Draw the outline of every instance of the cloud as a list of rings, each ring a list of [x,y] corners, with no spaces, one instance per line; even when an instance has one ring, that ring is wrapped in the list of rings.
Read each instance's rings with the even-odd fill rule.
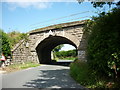
[[[2,0],[2,2],[76,2],[76,0]]]
[[[32,8],[41,9],[50,8],[51,7],[53,2],[73,2],[77,0],[2,0],[2,2],[6,2],[8,4],[8,8],[11,10],[14,10],[19,7],[22,8],[30,8],[28,7]]]
[[[43,2],[43,0],[2,0],[2,2]],[[52,0],[44,0],[44,2],[48,2]]]
[[[11,10],[14,10],[19,7],[22,8],[27,8],[32,7],[30,8],[42,9],[49,8],[53,5],[52,4],[51,2],[5,2],[8,4],[8,8]]]

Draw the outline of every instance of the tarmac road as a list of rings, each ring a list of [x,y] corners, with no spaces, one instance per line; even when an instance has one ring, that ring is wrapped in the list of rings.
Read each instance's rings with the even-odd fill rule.
[[[78,88],[83,89],[84,87],[75,82],[70,76],[69,73],[69,67],[67,66],[51,65],[43,65],[36,67],[23,70],[7,74],[3,74],[2,77],[2,88]]]

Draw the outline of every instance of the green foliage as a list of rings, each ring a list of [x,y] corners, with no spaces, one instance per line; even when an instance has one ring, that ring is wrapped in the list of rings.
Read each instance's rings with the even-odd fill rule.
[[[120,16],[120,10],[118,9],[113,9],[111,12],[107,13],[102,12],[104,13],[99,14],[99,17],[93,17],[93,20],[90,20],[86,23],[85,32],[87,32],[88,36],[87,53],[87,63],[78,61],[76,61],[70,65],[70,73],[72,77],[82,85],[83,85],[89,88],[108,88],[115,87],[119,88],[120,80],[120,46],[119,48],[120,42],[120,25],[119,18],[120,20],[119,14]]]
[[[72,57],[61,57],[57,59],[64,60],[76,60],[77,58],[78,57],[74,57],[70,56]]]
[[[93,17],[93,20],[88,22],[86,29],[89,33],[88,45],[87,50],[87,55],[88,63],[90,67],[96,75],[101,76],[111,77],[112,79],[116,78],[118,79],[119,74],[120,76],[120,21],[119,23],[120,17],[120,9],[113,9],[111,12],[107,13],[103,13],[99,14],[99,17]]]
[[[1,45],[0,49],[0,53],[2,53],[3,52],[6,57],[10,55],[11,55],[11,48],[21,40],[23,39],[28,40],[27,38],[28,38],[27,34],[18,32],[16,31],[11,32],[6,34],[6,33],[1,30],[0,31],[0,47]]]
[[[11,55],[11,51],[9,39],[7,38],[9,38],[5,32],[1,30],[0,31],[0,42],[2,42],[0,48],[0,53],[3,53],[6,57],[10,55]]]
[[[70,50],[66,51],[62,51],[56,52],[56,57],[61,58],[59,59],[63,59],[67,57],[76,57],[77,56],[76,51],[77,50]]]
[[[93,7],[97,8],[95,7],[102,7],[106,4],[110,6],[109,7],[113,4],[116,4],[112,2],[92,2],[90,3],[94,6]]]
[[[79,83],[84,86],[88,88],[108,88],[109,87],[107,81],[104,79],[102,78],[104,77],[100,78],[96,75],[95,74],[90,68],[88,63],[84,62],[79,61],[81,60],[76,60],[76,61],[70,64],[70,73],[71,77],[72,77]],[[108,82],[112,84],[109,85],[113,84],[111,85],[114,85],[114,86],[113,87],[117,87],[119,86],[116,84],[112,83],[114,82]],[[118,86],[116,86],[115,85],[117,85]]]
[[[62,29],[62,26],[60,25],[56,25],[55,28],[58,29]]]
[[[11,72],[19,70],[26,69],[32,67],[36,67],[41,65],[36,63],[31,62],[27,62],[23,64],[13,64],[7,67],[8,68],[10,68],[8,70],[6,69],[7,72]]]
[[[26,33],[22,33],[15,31],[11,31],[13,32],[8,33],[9,38],[11,47],[15,47],[13,46],[19,42],[19,41],[23,39],[28,40],[28,37]]]
[[[57,51],[58,53],[60,49],[61,51],[61,48],[65,45],[62,44],[60,45],[59,45],[52,50],[53,52],[53,56],[55,60],[58,60],[58,57],[56,55]]]
[[[52,50],[53,52],[57,52],[65,45],[62,44],[60,45],[59,45]]]
[[[87,86],[94,85],[96,81],[96,78],[92,72],[91,74],[87,63],[85,62],[81,62],[80,60],[76,60],[76,61],[70,64],[70,75],[78,82],[82,85]]]
[[[112,1],[100,2],[95,1],[97,2],[91,2],[91,4],[92,4],[94,8],[100,7],[101,8],[105,5],[109,5],[110,8],[112,4],[113,5],[120,5],[120,1],[114,2],[114,0]],[[86,0],[77,0],[80,4]]]

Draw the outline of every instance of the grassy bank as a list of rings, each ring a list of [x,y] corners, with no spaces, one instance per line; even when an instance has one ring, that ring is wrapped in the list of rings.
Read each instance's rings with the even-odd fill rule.
[[[70,64],[70,73],[71,77],[77,81],[79,83],[84,86],[88,88],[118,88],[119,86],[118,82],[115,82],[110,79],[111,78],[106,78],[105,76],[101,77],[99,77],[96,75],[95,75],[94,71],[93,73],[91,69],[90,71],[88,64],[85,62],[81,62],[77,60],[77,61],[74,62]]]
[[[7,73],[16,71],[29,68],[32,67],[36,67],[41,65],[36,63],[31,62],[27,62],[23,64],[15,64],[5,67],[4,69]]]
[[[87,63],[83,62],[81,62],[77,60],[77,61],[74,62],[70,64],[70,75],[78,82],[82,85],[88,87],[88,85],[90,85],[94,84],[95,80],[93,75],[90,75]]]

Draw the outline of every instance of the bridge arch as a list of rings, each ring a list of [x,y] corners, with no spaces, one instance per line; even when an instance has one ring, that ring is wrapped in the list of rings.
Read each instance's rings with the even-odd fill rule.
[[[79,38],[75,36],[68,33],[64,32],[64,34],[63,36],[63,32],[58,33],[60,34],[51,35],[47,36],[48,37],[43,36],[40,38],[38,38],[38,39],[33,47],[34,51],[35,49],[38,45],[40,43],[47,38],[51,36],[59,36],[64,37],[68,39],[74,43],[78,48],[79,44]]]
[[[17,44],[16,45],[12,51],[13,53],[13,62],[16,63],[21,63],[31,61],[31,62],[42,63],[50,63],[51,61],[51,52],[53,48],[61,44],[69,44],[74,46],[78,52],[77,53],[78,59],[81,60],[86,61],[86,52],[87,38],[83,28],[85,24],[86,20],[82,20],[84,21],[78,21],[66,23],[59,24],[46,27],[33,30],[29,32],[28,33],[28,40],[22,40]]]
[[[57,46],[61,44],[69,44],[75,47],[77,51],[77,47],[76,43],[73,42],[75,41],[73,41],[68,38],[61,36],[51,36],[50,34],[50,36],[46,38],[39,43],[36,48],[37,55],[40,63],[44,64],[51,63],[51,53],[52,49],[53,49]]]

